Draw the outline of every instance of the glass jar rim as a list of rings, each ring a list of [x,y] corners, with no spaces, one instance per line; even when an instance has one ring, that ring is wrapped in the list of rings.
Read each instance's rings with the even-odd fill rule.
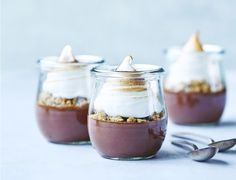
[[[135,71],[116,71],[116,70],[118,66],[110,65],[103,65],[95,67],[91,69],[91,72],[97,75],[103,76],[114,77],[118,77],[122,78],[129,77],[135,77],[133,78],[141,77],[145,75],[152,74],[161,74],[165,72],[165,70],[160,66],[149,64],[136,64],[132,66],[137,70]]]
[[[50,68],[61,68],[65,67],[78,68],[87,66],[95,64],[101,64],[105,62],[105,60],[104,58],[100,56],[90,55],[76,55],[75,58],[77,61],[78,62],[68,63],[63,63],[56,61],[58,60],[58,56],[48,56],[40,58],[39,59],[37,62],[41,67]]]
[[[187,52],[185,53],[194,54],[200,54],[198,55],[203,54],[225,54],[225,49],[222,47],[218,45],[212,44],[204,44],[203,47],[203,51],[199,52]],[[171,46],[171,47],[164,49],[164,53],[166,54],[172,51],[174,51],[178,53],[184,52],[182,50],[182,46]]]

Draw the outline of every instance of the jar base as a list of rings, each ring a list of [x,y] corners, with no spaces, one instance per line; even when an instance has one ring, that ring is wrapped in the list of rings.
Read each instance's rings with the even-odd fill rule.
[[[78,141],[64,142],[50,141],[49,142],[54,144],[69,145],[91,145],[91,142],[89,141]]]
[[[155,153],[154,155],[146,156],[142,156],[128,157],[113,157],[102,155],[103,158],[111,160],[115,160],[126,161],[132,161],[141,160],[145,160],[153,158],[157,155]]]

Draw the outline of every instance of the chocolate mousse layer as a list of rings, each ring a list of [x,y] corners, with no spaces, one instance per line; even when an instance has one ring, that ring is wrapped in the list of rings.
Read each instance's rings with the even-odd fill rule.
[[[157,120],[142,119],[117,117],[109,117],[105,120],[98,116],[90,115],[88,123],[89,129],[90,138],[93,145],[102,156],[106,158],[117,159],[140,159],[153,157],[161,147],[162,144],[166,135],[167,119],[161,118]],[[153,117],[159,117],[157,114]]]
[[[211,123],[215,123],[219,121],[221,116],[223,113],[226,101],[226,91],[227,90],[223,89],[221,91],[215,92],[201,92],[197,91],[193,92],[186,92],[182,91],[178,92],[174,92],[167,90],[165,90],[165,99],[170,118],[176,123],[181,124],[188,124]]]
[[[89,137],[88,133],[87,122],[88,109],[89,105],[86,98],[79,97],[71,99],[63,99],[55,98],[49,95],[46,99],[44,94],[43,98],[41,97],[37,105],[36,110],[36,114],[39,126],[43,134],[50,142],[57,143],[73,143],[89,141]]]

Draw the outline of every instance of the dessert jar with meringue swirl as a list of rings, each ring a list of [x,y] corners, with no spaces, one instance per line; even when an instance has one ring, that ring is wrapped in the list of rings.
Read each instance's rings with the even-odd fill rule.
[[[90,80],[90,69],[104,62],[103,58],[95,56],[86,55],[72,56],[70,47],[65,47],[60,57],[46,57],[39,60],[40,72],[36,106],[36,117],[42,133],[48,141],[55,143],[70,144],[88,143],[89,139],[87,125],[87,120],[89,104]]]
[[[202,45],[198,36],[198,34],[194,34],[187,42],[184,47],[177,47],[169,48],[166,52],[166,56],[168,63],[167,73],[164,84],[165,99],[170,118],[174,122],[178,124],[196,124],[217,123],[220,119],[223,113],[226,101],[226,85],[224,75],[224,70],[222,64],[222,60],[224,56],[224,50],[220,47],[216,45]]]
[[[93,91],[91,99],[88,122],[89,133],[91,142],[93,146],[101,156],[110,159],[119,159],[126,160],[145,159],[154,157],[160,148],[165,138],[167,125],[167,114],[163,96],[162,78],[164,70],[159,66],[144,64],[132,64],[132,56],[127,56],[120,66],[100,66],[92,69],[91,71],[93,79]]]

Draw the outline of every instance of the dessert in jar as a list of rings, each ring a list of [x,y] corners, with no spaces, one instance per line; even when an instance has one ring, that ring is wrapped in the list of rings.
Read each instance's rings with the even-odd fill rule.
[[[68,44],[63,50],[59,57],[46,57],[39,60],[40,70],[40,76],[37,96],[36,111],[36,117],[41,131],[48,141],[55,143],[77,143],[88,142],[89,138],[87,126],[87,120],[89,104],[90,69],[99,64],[104,62],[103,58],[97,56],[85,55],[73,56],[71,48]]]
[[[223,113],[226,101],[226,88],[222,64],[222,59],[224,52],[222,48],[216,45],[202,45],[199,39],[198,32],[192,35],[183,48],[176,47],[174,48],[169,48],[166,53],[166,56],[169,61],[168,72],[164,84],[165,100],[170,117],[175,123],[182,124],[215,123],[219,121]]]
[[[160,148],[164,140],[166,134],[167,118],[167,114],[164,101],[162,82],[162,77],[164,70],[159,66],[144,64],[133,64],[133,59],[131,56],[127,56],[119,66],[102,66],[94,68],[91,71],[93,79],[93,95],[91,99],[88,122],[89,133],[92,144],[101,156],[111,159],[124,159],[122,160],[144,159],[154,157],[157,152]]]

